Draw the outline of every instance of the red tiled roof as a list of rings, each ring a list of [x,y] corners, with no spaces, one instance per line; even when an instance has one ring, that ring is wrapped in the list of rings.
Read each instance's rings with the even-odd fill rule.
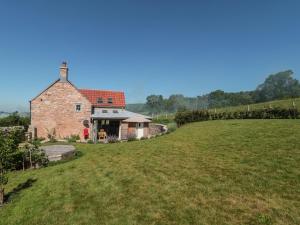
[[[83,95],[90,101],[93,106],[100,107],[125,107],[125,97],[124,92],[109,91],[99,90],[79,89],[79,92]],[[103,103],[100,104],[96,101],[100,98],[102,98],[103,102]],[[108,98],[112,98],[112,103],[108,103]]]

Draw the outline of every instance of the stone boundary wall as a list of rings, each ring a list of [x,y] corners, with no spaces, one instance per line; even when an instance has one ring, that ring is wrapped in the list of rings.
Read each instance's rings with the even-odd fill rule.
[[[167,126],[163,124],[159,124],[151,123],[149,125],[149,132],[151,136],[154,136],[162,133],[166,133],[167,131]]]

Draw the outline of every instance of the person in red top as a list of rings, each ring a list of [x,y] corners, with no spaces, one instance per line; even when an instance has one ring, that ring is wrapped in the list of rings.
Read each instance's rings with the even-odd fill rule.
[[[84,128],[83,133],[84,139],[88,139],[89,137],[89,129],[88,128]]]

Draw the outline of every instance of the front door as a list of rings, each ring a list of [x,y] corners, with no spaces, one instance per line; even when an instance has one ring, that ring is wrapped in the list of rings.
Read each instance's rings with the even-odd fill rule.
[[[143,137],[144,135],[144,128],[143,123],[138,123],[136,124],[137,134],[137,138],[139,139]]]

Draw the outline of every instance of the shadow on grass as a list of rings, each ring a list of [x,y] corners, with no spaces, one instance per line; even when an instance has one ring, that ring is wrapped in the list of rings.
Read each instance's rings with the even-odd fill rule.
[[[31,187],[37,180],[38,179],[34,179],[30,178],[25,181],[26,182],[21,183],[11,191],[6,194],[5,195],[5,203],[6,203],[10,202],[13,198],[17,196],[21,191]]]

